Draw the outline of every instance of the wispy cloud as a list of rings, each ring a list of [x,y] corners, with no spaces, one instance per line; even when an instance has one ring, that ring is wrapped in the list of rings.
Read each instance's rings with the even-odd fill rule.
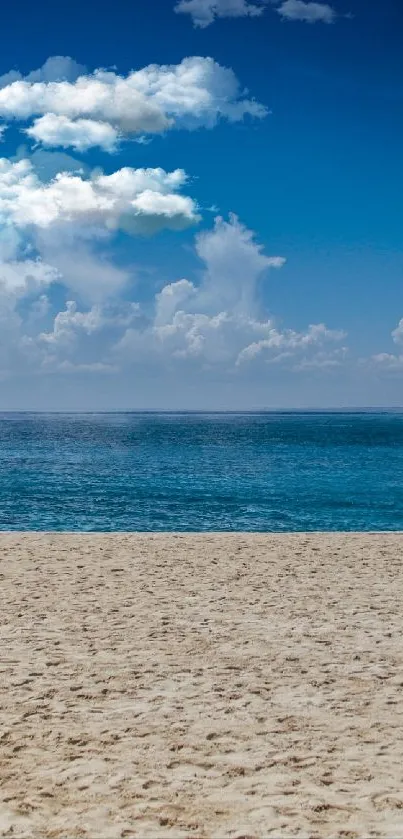
[[[312,23],[320,22],[329,24],[335,22],[337,14],[334,8],[329,4],[310,0],[260,0],[254,3],[247,0],[179,0],[174,9],[175,13],[187,14],[191,17],[195,27],[205,28],[212,24],[216,19],[225,18],[258,17],[262,15],[268,5],[276,7],[275,11],[285,20]]]
[[[284,0],[277,10],[284,20],[305,22],[311,24],[320,22],[328,24],[334,23],[337,16],[335,11],[329,4],[314,2],[304,2],[304,0]]]
[[[265,0],[256,3],[249,0],[180,0],[173,9],[177,13],[191,15],[195,27],[205,28],[212,24],[216,18],[223,18],[256,17],[261,15],[264,9],[262,4]]]

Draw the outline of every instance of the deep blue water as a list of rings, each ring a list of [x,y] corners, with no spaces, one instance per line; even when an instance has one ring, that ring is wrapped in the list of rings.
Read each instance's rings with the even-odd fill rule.
[[[143,414],[66,415],[0,414],[0,530],[157,531],[214,531],[403,530],[403,414],[286,414],[163,415]]]

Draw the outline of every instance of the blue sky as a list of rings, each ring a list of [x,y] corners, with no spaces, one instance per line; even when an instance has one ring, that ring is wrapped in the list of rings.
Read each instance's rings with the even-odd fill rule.
[[[365,0],[138,0],[132,3],[69,3],[68,15],[58,4],[24,2],[3,10],[0,97],[0,409],[67,410],[381,406],[403,404],[402,200],[403,74],[403,8],[399,0],[369,3]]]

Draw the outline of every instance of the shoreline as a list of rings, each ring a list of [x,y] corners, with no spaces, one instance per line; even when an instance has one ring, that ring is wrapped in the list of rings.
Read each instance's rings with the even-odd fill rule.
[[[166,539],[186,540],[190,539],[199,540],[214,538],[227,538],[231,540],[239,538],[252,539],[265,538],[282,541],[288,539],[294,540],[302,538],[313,539],[330,539],[344,537],[354,539],[367,538],[376,539],[386,537],[403,537],[403,530],[355,531],[218,531],[93,531],[19,530],[15,530],[0,531],[0,551],[3,547],[2,544],[3,540],[16,538],[24,540],[53,539],[92,539],[96,540],[109,538],[116,539],[147,539],[156,541]]]
[[[305,533],[145,533],[0,531],[1,614],[0,751],[3,781],[0,794],[0,835],[19,837],[135,837],[302,837],[403,837],[402,645],[401,610],[403,533],[398,531]]]

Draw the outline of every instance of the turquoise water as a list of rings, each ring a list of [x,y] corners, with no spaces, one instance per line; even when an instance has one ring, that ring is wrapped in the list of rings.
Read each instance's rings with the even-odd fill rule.
[[[0,530],[155,531],[214,531],[403,530],[403,414],[294,414],[158,414],[62,415],[0,414]]]

